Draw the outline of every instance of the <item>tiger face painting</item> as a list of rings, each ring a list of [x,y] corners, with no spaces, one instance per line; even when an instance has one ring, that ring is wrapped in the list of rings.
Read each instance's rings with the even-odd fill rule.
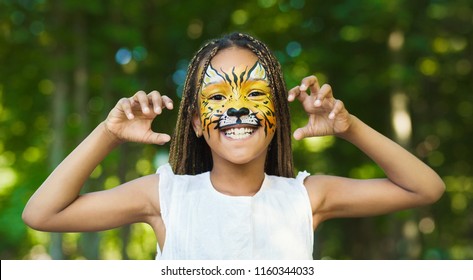
[[[251,67],[233,67],[230,71],[221,69],[217,70],[210,63],[204,75],[200,98],[200,117],[203,131],[210,138],[210,129],[217,129],[224,132],[225,136],[235,140],[244,139],[250,136],[257,128],[262,127],[266,136],[273,135],[276,128],[276,120],[273,103],[271,99],[271,90],[267,76],[264,68],[258,61]]]

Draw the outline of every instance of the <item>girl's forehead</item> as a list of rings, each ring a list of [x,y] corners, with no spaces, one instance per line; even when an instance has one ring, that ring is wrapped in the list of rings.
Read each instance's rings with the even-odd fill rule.
[[[239,69],[251,68],[258,61],[258,57],[254,53],[249,50],[241,48],[235,47],[230,48],[226,49],[220,51],[214,56],[210,62],[214,69],[220,70],[225,72],[234,70]]]

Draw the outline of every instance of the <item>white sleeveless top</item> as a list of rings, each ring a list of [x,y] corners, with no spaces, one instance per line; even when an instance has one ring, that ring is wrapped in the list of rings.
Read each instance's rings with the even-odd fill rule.
[[[159,179],[159,193],[161,214],[166,230],[165,242],[162,253],[158,245],[156,259],[294,259],[312,259],[312,255],[314,234],[312,224],[312,214],[310,202],[303,181],[309,174],[301,171],[296,178],[289,178],[267,175],[266,174],[260,190],[253,196],[229,196],[216,191],[211,183],[209,172],[196,175],[175,175],[168,163],[158,169]]]

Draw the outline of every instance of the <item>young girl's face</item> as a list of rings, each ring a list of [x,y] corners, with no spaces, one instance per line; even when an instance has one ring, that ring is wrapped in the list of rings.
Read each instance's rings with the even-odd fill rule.
[[[275,132],[276,126],[276,121],[268,78],[264,69],[254,54],[249,50],[233,47],[219,52],[211,61],[205,73],[199,97],[199,111],[200,115],[194,122],[203,134],[212,151],[213,158],[224,158],[236,163],[245,163],[257,157],[265,157],[267,148]]]

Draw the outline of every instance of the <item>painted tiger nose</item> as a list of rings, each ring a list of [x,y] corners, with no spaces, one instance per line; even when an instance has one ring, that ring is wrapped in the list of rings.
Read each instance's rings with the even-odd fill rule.
[[[229,108],[227,112],[227,115],[230,116],[234,116],[238,118],[239,118],[244,115],[249,115],[250,111],[246,108],[245,107],[238,109],[238,110],[234,108]]]

